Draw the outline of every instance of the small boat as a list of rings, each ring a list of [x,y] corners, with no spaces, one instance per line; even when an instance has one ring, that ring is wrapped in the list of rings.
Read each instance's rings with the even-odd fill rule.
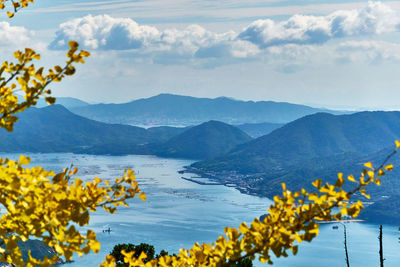
[[[111,229],[109,226],[108,229],[103,229],[103,233],[109,233],[110,234],[112,230]]]

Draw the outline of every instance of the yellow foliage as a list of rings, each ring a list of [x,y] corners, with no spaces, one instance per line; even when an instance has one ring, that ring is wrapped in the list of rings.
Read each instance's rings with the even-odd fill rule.
[[[145,194],[140,191],[132,170],[126,170],[123,176],[115,180],[111,185],[109,181],[102,181],[99,177],[85,184],[80,178],[71,178],[78,172],[76,168],[72,170],[66,169],[61,173],[56,174],[52,171],[47,171],[40,167],[26,168],[30,162],[29,158],[21,155],[18,161],[0,158],[0,204],[2,204],[0,222],[0,262],[11,263],[18,266],[48,266],[56,263],[60,256],[64,256],[67,261],[71,259],[74,252],[80,255],[86,254],[92,251],[96,253],[100,250],[100,244],[96,238],[96,234],[89,229],[85,235],[80,233],[79,226],[89,225],[90,213],[102,208],[110,213],[114,213],[119,205],[127,205],[127,200],[140,193],[139,197],[145,201]],[[31,61],[40,60],[40,55],[30,48],[26,48],[24,52],[17,50],[14,54],[16,62],[2,62],[0,69],[0,127],[12,132],[14,123],[19,119],[15,115],[36,104],[40,97],[44,97],[48,104],[55,103],[55,98],[50,96],[51,92],[47,87],[51,82],[59,82],[66,76],[72,76],[75,72],[74,63],[85,63],[84,59],[90,55],[87,51],[78,51],[79,46],[77,42],[69,42],[70,49],[67,53],[67,61],[63,67],[57,66],[51,68],[45,75],[43,67],[37,68]],[[25,241],[31,238],[39,239],[56,251],[57,255],[50,259],[37,260],[30,255],[24,263],[18,242]],[[14,12],[28,6],[33,0],[17,0],[11,1]],[[0,8],[4,9],[10,1],[0,0]],[[19,100],[15,92],[23,93],[24,100]],[[14,16],[13,12],[8,12],[9,17]]]
[[[80,255],[89,253],[90,251],[99,252],[100,244],[96,239],[96,234],[89,229],[85,235],[81,234],[75,225],[83,226],[89,224],[90,212],[94,212],[100,207],[111,213],[115,211],[116,206],[127,205],[126,200],[132,198],[141,192],[139,188],[132,170],[126,170],[124,176],[117,178],[111,187],[98,178],[85,183],[77,177],[71,182],[70,170],[66,169],[61,173],[55,174],[51,171],[47,171],[39,167],[25,168],[24,165],[29,164],[30,159],[21,155],[18,162],[6,159],[0,159],[0,202],[4,207],[3,214],[0,219],[0,238],[4,243],[6,251],[0,252],[0,262],[14,263],[19,266],[25,265],[30,266],[53,264],[57,261],[58,257],[39,261],[31,257],[24,263],[17,245],[17,241],[25,241],[32,237],[41,239],[47,245],[54,248],[59,255],[64,255],[66,260],[70,260],[74,252]]]
[[[35,60],[39,60],[41,56],[31,49],[26,48],[24,52],[18,51],[14,53],[14,57],[17,59],[17,63],[9,62],[3,62],[0,68],[0,127],[7,129],[8,131],[12,131],[14,123],[19,119],[14,115],[37,103],[39,97],[45,97],[46,102],[53,105],[55,98],[50,96],[51,91],[46,89],[51,82],[60,82],[64,77],[73,75],[75,71],[74,63],[85,63],[84,58],[90,56],[89,52],[83,50],[78,53],[78,44],[74,41],[69,42],[70,48],[67,54],[68,59],[64,67],[56,66],[48,71],[48,75],[43,73],[43,67],[37,69],[34,64],[28,64]],[[20,92],[24,94],[24,101],[19,101],[15,92]]]

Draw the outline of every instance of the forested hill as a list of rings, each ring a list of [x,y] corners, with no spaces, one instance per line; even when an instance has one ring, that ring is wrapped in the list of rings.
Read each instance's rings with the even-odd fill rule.
[[[217,121],[210,121],[194,127],[193,127],[174,137],[162,144],[158,145],[154,153],[159,156],[168,157],[190,158],[199,159],[212,158],[228,152],[236,146],[243,143],[250,141],[252,138],[236,127]]]
[[[150,131],[142,128],[131,126],[115,124],[108,124],[88,119],[74,114],[61,105],[55,105],[42,108],[30,108],[26,112],[21,113],[19,121],[15,124],[13,133],[8,133],[5,129],[0,129],[0,151],[5,152],[84,152],[89,151],[93,147],[102,148],[101,154],[108,154],[107,147],[119,146],[123,145],[133,149],[135,146],[151,142],[158,142],[163,141],[181,132],[182,129],[171,128],[167,127],[153,129]]]
[[[362,155],[374,152],[391,145],[395,139],[400,139],[400,112],[361,112],[349,115],[333,115],[325,113],[320,113],[307,116],[287,124],[271,133],[239,146],[229,153],[214,160],[200,162],[194,164],[195,167],[212,171],[236,171],[244,174],[268,172],[272,169],[278,169],[295,164],[301,164],[302,161],[315,158],[322,158],[349,153]]]
[[[307,115],[323,111],[329,112],[329,111],[301,105],[280,102],[264,101],[257,102],[251,101],[241,101],[223,97],[213,99],[207,98],[199,98],[168,94],[161,94],[156,96],[137,100],[123,104],[100,104],[71,108],[73,112],[82,116],[100,121],[112,123],[119,123],[135,125],[151,124],[162,125],[196,125],[211,120],[216,120],[231,124],[256,123],[266,122],[277,123],[286,123]]]

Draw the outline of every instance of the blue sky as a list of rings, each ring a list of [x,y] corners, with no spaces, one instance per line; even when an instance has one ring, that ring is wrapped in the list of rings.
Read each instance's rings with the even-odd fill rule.
[[[45,65],[58,64],[63,61],[68,40],[74,39],[93,54],[87,63],[79,68],[76,76],[52,87],[55,96],[70,96],[93,102],[124,102],[161,93],[171,93],[204,97],[226,96],[246,100],[269,100],[308,104],[315,106],[376,109],[400,109],[400,1],[328,1],[301,0],[295,1],[263,0],[140,0],[37,0],[35,4],[17,14],[11,21],[3,13],[0,17],[0,50],[6,60],[15,48],[32,47],[42,52]]]

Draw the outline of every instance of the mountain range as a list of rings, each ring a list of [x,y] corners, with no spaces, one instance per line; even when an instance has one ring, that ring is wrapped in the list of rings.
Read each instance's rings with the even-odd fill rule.
[[[281,192],[281,183],[285,182],[290,190],[297,190],[301,187],[312,190],[311,182],[320,177],[325,181],[334,182],[339,171],[345,174],[356,174],[361,171],[364,162],[372,161],[378,165],[393,149],[393,141],[400,138],[400,112],[361,112],[352,114],[338,115],[319,113],[305,116],[286,124],[256,123],[234,126],[218,121],[208,121],[196,126],[184,127],[172,127],[164,126],[145,129],[133,126],[100,122],[77,115],[60,105],[56,105],[43,108],[31,108],[21,114],[12,134],[0,128],[0,152],[66,152],[100,154],[149,154],[167,157],[191,158],[201,160],[188,167],[188,171],[211,177],[225,183],[235,184],[242,192],[271,197]],[[385,176],[381,188],[372,186],[368,189],[376,203],[368,207],[362,216],[369,219],[380,214],[383,206],[389,208],[393,204],[387,199],[399,200],[400,170]],[[400,213],[392,213],[386,220],[398,220]],[[250,135],[257,136],[264,132],[268,133],[253,140]],[[400,165],[400,159],[394,158],[395,165]],[[247,130],[248,134],[240,129]]]
[[[242,101],[224,97],[212,99],[168,94],[161,94],[153,97],[140,99],[128,103],[118,104],[98,104],[73,107],[69,110],[79,115],[96,120],[109,123],[119,123],[133,125],[197,125],[204,122],[212,120],[216,120],[231,124],[258,123],[268,122],[273,123],[286,123],[304,116],[324,111],[337,114],[342,112],[314,108],[307,106],[282,102],[264,101],[255,102],[253,101]]]
[[[19,121],[15,124],[14,131],[10,133],[0,128],[0,152],[67,152],[97,154],[148,154],[173,157],[200,159],[213,158],[227,152],[238,145],[253,139],[238,128],[221,122],[213,121],[207,122],[197,126],[184,128],[168,127],[154,127],[146,129],[134,126],[115,124],[109,124],[88,119],[72,113],[61,105],[55,105],[42,108],[31,108],[20,115]]]
[[[85,152],[85,150],[100,146],[105,147],[111,147],[115,145],[124,144],[128,147],[132,147],[154,141],[160,141],[172,134],[161,128],[150,131],[145,129],[133,126],[114,124],[108,124],[88,119],[74,114],[61,105],[54,105],[43,108],[30,108],[19,116],[19,120],[15,125],[13,133],[9,133],[3,129],[0,129],[0,138],[2,141],[0,145],[0,151],[9,152]],[[161,136],[159,140],[157,136]]]

